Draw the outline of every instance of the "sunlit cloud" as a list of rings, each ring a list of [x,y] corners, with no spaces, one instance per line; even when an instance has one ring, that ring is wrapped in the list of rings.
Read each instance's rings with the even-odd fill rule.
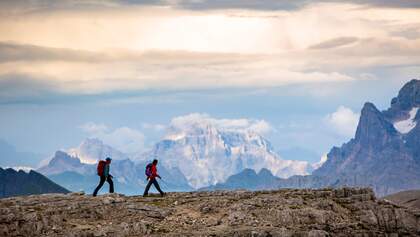
[[[7,85],[8,91],[0,88],[0,100],[8,97],[33,96],[47,92],[70,94],[97,94],[117,91],[154,90],[191,90],[229,88],[267,88],[299,83],[318,83],[336,81],[364,80],[376,78],[368,68],[417,66],[420,61],[420,39],[413,29],[420,24],[420,10],[408,2],[397,4],[385,1],[382,5],[377,1],[343,3],[339,1],[320,1],[316,2],[298,1],[292,4],[288,1],[180,1],[141,1],[136,4],[118,1],[92,1],[84,2],[64,1],[58,4],[51,1],[37,1],[31,6],[18,1],[2,3],[0,27],[0,84]],[[25,85],[34,85],[34,91],[25,90]]]
[[[353,137],[356,131],[357,125],[359,120],[360,114],[354,112],[350,109],[346,107],[342,106],[339,106],[336,111],[332,113],[327,115],[324,119],[324,120],[330,129],[336,133],[342,136],[351,137]]]

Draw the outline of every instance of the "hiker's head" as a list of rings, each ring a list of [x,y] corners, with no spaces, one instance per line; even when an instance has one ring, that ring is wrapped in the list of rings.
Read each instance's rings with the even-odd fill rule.
[[[106,160],[107,164],[110,164],[112,160],[110,157],[107,157]]]
[[[154,164],[152,165],[157,165],[158,164],[158,160],[156,159],[154,159],[152,163]]]

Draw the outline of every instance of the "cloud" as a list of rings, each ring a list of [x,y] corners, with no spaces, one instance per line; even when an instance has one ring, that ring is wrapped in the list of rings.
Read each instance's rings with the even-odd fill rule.
[[[350,76],[334,72],[319,72],[315,71],[305,72],[285,68],[285,60],[262,55],[246,55],[230,53],[205,53],[181,51],[117,52],[113,56],[89,54],[88,52],[75,52],[60,59],[61,49],[55,53],[53,49],[45,49],[46,53],[37,46],[37,53],[25,59],[21,55],[30,55],[31,53],[27,46],[23,46],[20,53],[16,54],[6,52],[1,60],[9,60],[0,65],[0,83],[4,83],[13,75],[19,75],[27,84],[33,81],[33,87],[42,90],[64,94],[89,95],[119,91],[128,91],[153,89],[170,90],[232,88],[259,88],[280,86],[291,83],[318,82],[352,80]],[[11,83],[17,91],[21,90],[21,96],[29,96],[33,95],[32,91],[26,91],[19,83],[20,79],[11,79]],[[86,58],[99,58],[94,62],[86,62]],[[11,51],[0,46],[0,54],[2,49],[6,51]],[[14,46],[15,50],[20,47]]]
[[[332,113],[327,115],[324,120],[325,121],[327,126],[331,128],[331,130],[332,130],[338,134],[343,136],[350,137],[354,136],[356,130],[360,115],[354,112],[350,109],[343,106],[339,106],[336,111]]]
[[[359,39],[355,37],[339,37],[341,38],[336,38],[329,40],[326,41],[309,47],[309,49],[327,49],[339,47],[343,46],[348,45],[357,41]]]
[[[22,103],[26,103],[31,102],[35,97],[40,102],[51,102],[54,96],[57,92],[56,90],[55,83],[52,81],[40,79],[32,76],[18,73],[5,73],[0,75],[0,104]]]
[[[415,40],[420,39],[420,24],[416,24],[418,25],[399,26],[394,30],[390,32],[391,35],[405,38],[411,40]]]
[[[399,8],[420,8],[420,3],[416,1],[410,0],[395,1],[393,0],[317,0],[313,1],[305,0],[295,0],[291,1],[287,0],[244,0],[240,1],[234,0],[179,0],[169,1],[166,2],[174,4],[179,7],[197,10],[231,9],[239,9],[262,10],[267,11],[284,10],[289,11],[294,10],[298,10],[312,4],[323,3],[349,3],[358,4],[363,6],[376,7]]]
[[[6,8],[12,9],[10,17],[2,17],[0,24],[0,84],[8,84],[9,90],[0,87],[1,102],[47,101],[54,102],[74,98],[90,99],[97,95],[141,92],[149,90],[171,92],[187,90],[270,88],[293,84],[344,82],[362,79],[376,67],[403,67],[419,65],[420,57],[420,39],[409,32],[396,32],[400,29],[414,29],[420,22],[419,9],[363,8],[358,5],[338,1],[319,4],[308,4],[313,1],[217,1],[141,1],[139,5],[130,1],[82,1],[41,1],[0,3]],[[228,11],[193,11],[185,8],[190,4],[200,4],[235,8]],[[289,12],[261,10],[288,8],[286,4],[306,5]],[[19,11],[21,5],[27,5],[25,10]],[[243,12],[242,7],[251,9]]]
[[[9,16],[15,14],[25,14],[44,13],[54,11],[73,11],[96,10],[103,10],[116,8],[120,8],[126,6],[143,6],[147,5],[151,6],[156,5],[167,5],[164,0],[96,0],[87,0],[83,1],[71,0],[62,0],[58,1],[50,0],[4,0],[0,2],[0,12],[4,14],[8,14]]]
[[[155,131],[164,131],[167,127],[165,125],[161,124],[146,123],[142,123],[142,128],[147,129],[151,129]]]
[[[54,60],[65,61],[76,61],[95,62],[99,60],[103,60],[105,56],[104,54],[86,51],[76,50],[61,48],[55,48],[45,47],[27,44],[20,44],[8,42],[0,42],[0,62],[23,61],[50,61]]]
[[[91,122],[86,123],[80,126],[83,131],[87,133],[89,137],[93,138],[97,138],[101,140],[106,144],[108,144],[117,149],[125,153],[130,154],[136,153],[144,150],[144,145],[145,137],[143,133],[135,129],[127,127],[121,127],[114,129],[109,128],[103,124],[99,124]]]
[[[295,10],[304,6],[305,6],[308,1],[306,0],[296,0],[292,1],[286,0],[244,0],[240,1],[230,0],[202,0],[198,1],[194,0],[182,0],[178,1],[175,1],[177,7],[192,9],[197,10],[225,9],[242,9],[265,10]]]
[[[169,133],[190,132],[194,132],[198,128],[207,129],[208,126],[211,126],[222,131],[247,132],[254,132],[261,135],[264,135],[275,130],[270,124],[264,120],[259,120],[242,118],[238,119],[220,119],[214,118],[207,114],[193,113],[183,116],[179,116],[172,119],[169,126]]]
[[[109,129],[106,125],[102,123],[100,124],[95,123],[91,122],[89,122],[80,126],[80,127],[83,131],[88,133],[91,134],[105,134]]]
[[[182,9],[201,10],[220,10],[235,9],[248,10],[271,11],[293,11],[301,9],[311,4],[328,3],[351,3],[371,7],[402,8],[420,8],[420,3],[412,0],[401,0],[397,1],[391,0],[316,0],[312,1],[306,0],[243,0],[239,1],[235,0],[105,0],[101,1],[95,0],[84,1],[64,0],[59,1],[49,0],[37,0],[33,1],[21,0],[6,0],[0,2],[0,13],[11,15],[18,13],[33,14],[33,13],[57,11],[70,11],[97,10],[106,10],[124,8],[128,7],[133,8],[138,7],[157,6]]]
[[[315,170],[319,168],[326,162],[328,158],[327,154],[323,154],[318,162],[317,162],[313,164],[312,165],[313,169]]]

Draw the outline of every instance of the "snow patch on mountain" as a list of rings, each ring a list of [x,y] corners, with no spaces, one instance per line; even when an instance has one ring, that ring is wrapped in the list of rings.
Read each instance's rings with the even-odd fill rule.
[[[417,123],[414,119],[415,119],[417,113],[419,108],[417,107],[413,107],[409,112],[409,118],[408,118],[404,120],[398,121],[393,124],[395,129],[399,132],[403,134],[409,133],[412,129],[416,127]]]
[[[18,166],[14,167],[5,167],[5,169],[10,168],[14,170],[19,172],[20,171],[25,171],[23,172],[28,173],[32,170],[35,170],[31,167],[23,166]]]

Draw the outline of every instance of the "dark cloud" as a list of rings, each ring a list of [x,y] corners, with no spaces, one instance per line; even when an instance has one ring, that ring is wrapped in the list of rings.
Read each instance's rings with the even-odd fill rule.
[[[49,100],[52,95],[54,94],[55,88],[52,82],[38,79],[32,77],[27,75],[19,74],[6,74],[0,76],[0,104],[25,103],[29,101],[33,101],[35,97],[40,101],[45,100]]]
[[[146,51],[124,50],[112,50],[108,52],[96,52],[84,50],[78,50],[63,48],[48,47],[26,44],[20,44],[9,42],[0,42],[0,63],[20,61],[24,61],[28,62],[35,61],[54,61],[77,62],[93,63],[110,62],[124,62],[126,61],[139,63],[139,64],[147,62],[149,63],[160,64],[167,62],[178,65],[181,64],[187,67],[191,63],[196,64],[199,62],[204,62],[207,64],[211,64],[215,63],[220,64],[232,61],[249,60],[250,58],[241,54],[231,53],[211,53],[176,50],[154,50]]]
[[[217,9],[239,9],[262,10],[294,10],[302,8],[310,4],[319,3],[331,2],[332,3],[353,3],[362,5],[367,6],[384,7],[401,8],[420,8],[420,1],[412,0],[402,0],[398,1],[392,0],[292,0],[294,1],[286,0],[240,0],[242,1],[234,0],[204,0],[200,1],[190,0],[184,0],[179,3],[178,7],[200,10]]]
[[[95,53],[87,51],[73,50],[69,49],[55,48],[45,47],[32,45],[22,44],[17,44],[9,42],[0,42],[0,63],[4,62],[17,61],[41,61],[54,60],[77,61],[82,61],[91,62],[100,60],[104,60],[106,57],[99,53]]]
[[[391,32],[392,37],[393,36],[396,36],[412,40],[420,39],[420,25],[415,25],[417,26],[404,27],[406,28],[402,27],[402,28]]]
[[[333,0],[329,0],[329,2],[343,2],[343,3],[347,2],[359,4],[366,5],[381,7],[404,8],[420,8],[420,1],[416,0],[349,0],[351,1],[339,0],[335,1]]]
[[[68,0],[2,0],[0,3],[0,15],[6,16],[18,14],[25,14],[38,13],[43,12],[48,13],[52,11],[63,10],[69,10],[78,11],[89,10],[108,9],[117,8],[122,6],[139,5],[139,6],[146,5],[166,5],[164,0],[97,0],[88,1]]]
[[[240,0],[242,1],[234,0],[204,0],[202,1],[187,0],[179,2],[178,7],[179,7],[197,10],[222,9],[242,9],[265,10],[293,10],[298,9],[302,7],[311,2],[307,0],[292,0],[294,1],[286,0]]]
[[[181,0],[177,1],[161,0],[109,0],[87,1],[65,0],[56,1],[54,0],[5,0],[0,2],[0,13],[4,15],[19,13],[47,12],[53,10],[80,10],[117,8],[121,6],[143,6],[147,5],[162,6],[195,10],[212,10],[235,9],[264,10],[268,11],[283,10],[296,10],[304,7],[310,4],[330,2],[333,3],[354,3],[369,7],[411,8],[420,8],[420,1],[414,0],[325,0],[238,0]]]
[[[79,103],[97,101],[100,95],[84,95],[76,93],[66,93],[61,91],[59,85],[52,80],[42,80],[34,76],[22,74],[8,74],[0,76],[0,105],[16,105],[20,104],[43,105],[60,104]]]
[[[354,37],[338,37],[340,38],[335,38],[309,47],[309,49],[329,49],[347,45],[351,44],[358,41],[358,38]]]

